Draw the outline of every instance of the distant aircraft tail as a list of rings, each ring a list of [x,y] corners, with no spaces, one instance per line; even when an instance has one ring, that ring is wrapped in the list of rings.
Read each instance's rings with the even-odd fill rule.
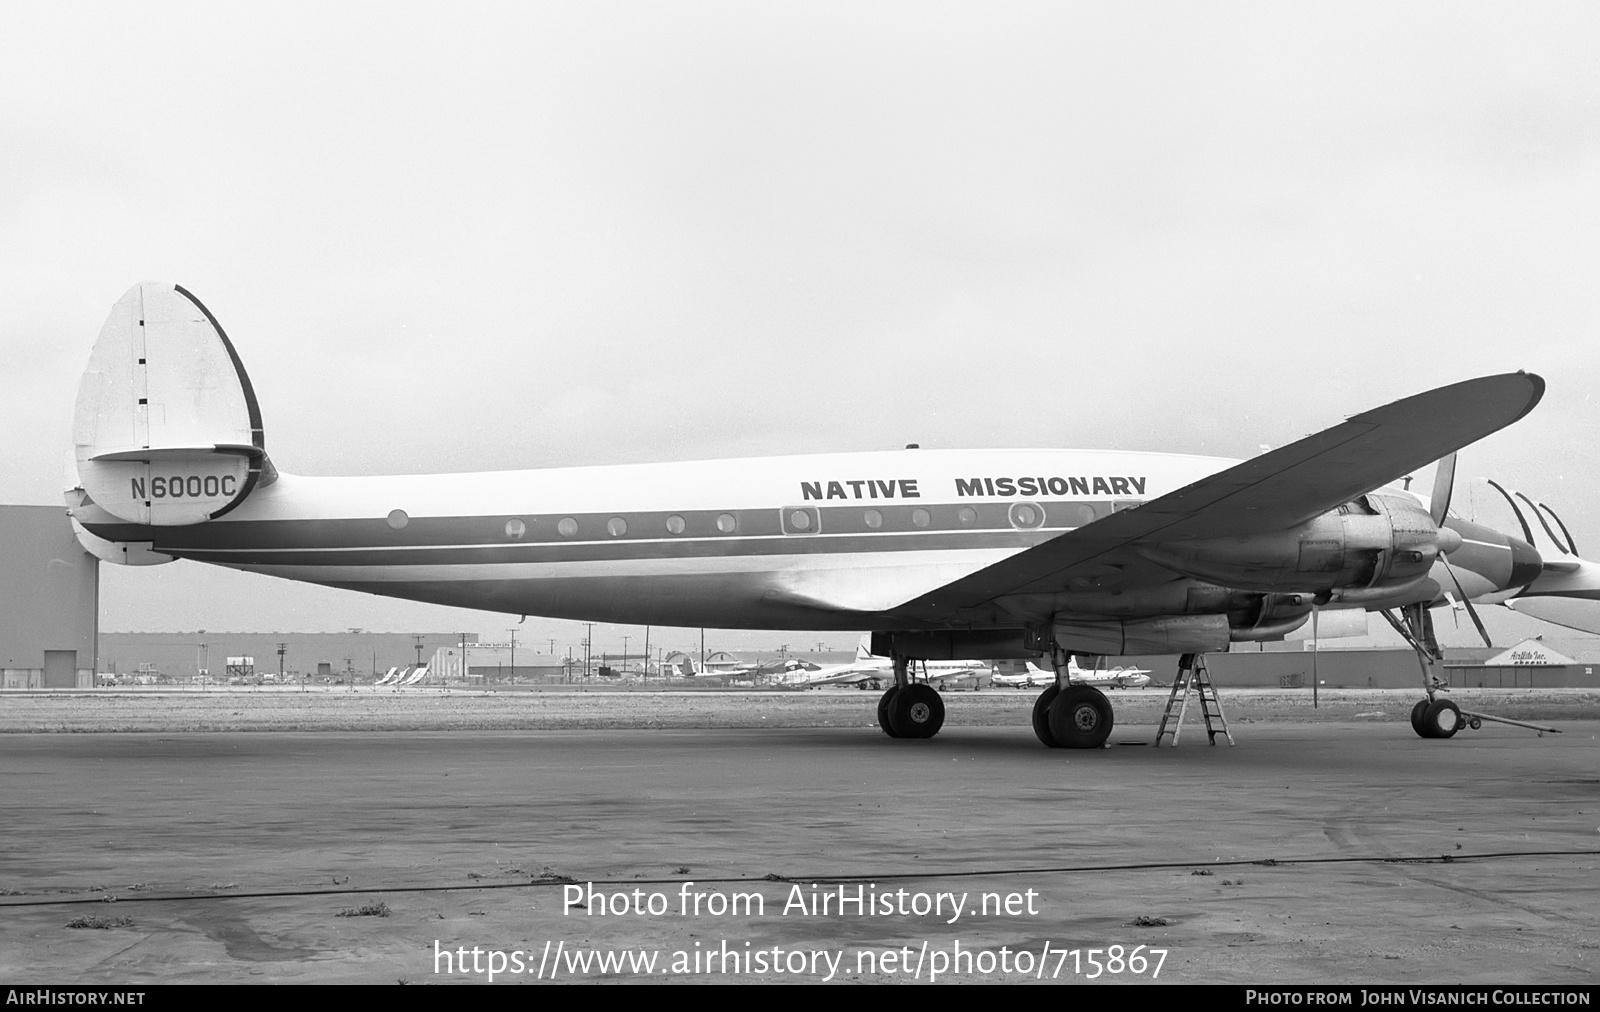
[[[148,281],[133,287],[118,301],[102,329],[80,384],[73,426],[74,455],[79,487],[68,494],[70,507],[95,506],[123,522],[154,526],[186,526],[219,517],[236,508],[258,487],[271,483],[277,476],[265,452],[261,415],[253,387],[232,345],[210,312],[186,289]]]
[[[861,662],[867,662],[873,660],[874,656],[871,651],[872,641],[872,633],[863,634],[859,642],[855,657],[856,661]]]

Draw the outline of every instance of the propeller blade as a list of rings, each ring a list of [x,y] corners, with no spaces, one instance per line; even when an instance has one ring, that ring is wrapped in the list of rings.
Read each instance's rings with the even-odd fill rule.
[[[1565,550],[1570,554],[1574,555],[1578,554],[1574,541],[1564,523],[1554,511],[1542,502],[1538,504],[1539,509],[1546,513],[1553,519],[1564,535],[1566,542]]]
[[[1513,493],[1528,505],[1534,516],[1539,522],[1545,533],[1560,552],[1564,554],[1572,554],[1561,539],[1556,536],[1545,516],[1540,510],[1538,504],[1521,492]]]
[[[1444,553],[1440,553],[1440,558],[1455,585],[1461,601],[1487,647],[1493,647],[1491,639],[1481,619],[1461,584],[1453,568]]]
[[[1442,525],[1449,507],[1453,491],[1453,483],[1457,459],[1457,453],[1452,453],[1439,460],[1432,492],[1429,513],[1436,527]]]
[[[1506,500],[1513,510],[1523,530],[1525,542],[1530,545],[1534,544],[1534,538],[1530,526],[1516,502],[1503,486],[1492,479],[1486,479],[1489,485],[1498,491]]]

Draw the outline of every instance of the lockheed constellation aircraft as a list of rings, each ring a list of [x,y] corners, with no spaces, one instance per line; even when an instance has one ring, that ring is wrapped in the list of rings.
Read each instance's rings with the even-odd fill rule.
[[[1547,565],[1529,541],[1446,515],[1455,451],[1521,418],[1539,402],[1545,383],[1525,372],[1479,378],[1405,398],[1244,462],[1188,455],[1074,450],[915,450],[425,476],[322,478],[280,473],[266,452],[262,412],[239,355],[208,309],[182,287],[144,282],[117,302],[96,343],[77,398],[74,432],[78,484],[67,497],[80,539],[101,559],[138,566],[184,558],[313,583],[448,605],[586,621],[803,630],[874,629],[873,653],[892,658],[895,683],[878,702],[879,725],[892,737],[932,737],[944,722],[939,691],[911,678],[912,661],[1047,657],[1057,679],[1036,700],[1034,728],[1046,746],[1100,747],[1113,727],[1112,705],[1096,687],[1069,683],[1067,656],[1216,652],[1235,642],[1277,639],[1304,624],[1315,608],[1380,610],[1424,657],[1439,655],[1428,609],[1446,599],[1503,601],[1521,595],[1598,596],[1600,567],[1568,555]],[[1426,693],[1412,721],[1424,737],[1449,737],[1463,719],[1423,666]],[[1445,460],[1430,504],[1388,484],[1435,460]]]

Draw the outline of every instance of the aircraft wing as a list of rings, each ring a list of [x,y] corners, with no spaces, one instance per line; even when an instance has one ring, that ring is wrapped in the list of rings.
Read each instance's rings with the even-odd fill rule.
[[[906,607],[932,617],[950,609],[978,607],[1001,596],[1056,593],[1076,578],[1086,590],[1135,578],[1159,582],[1173,577],[1141,559],[1130,549],[1139,544],[1278,531],[1300,524],[1505,427],[1530,412],[1542,396],[1545,382],[1535,375],[1519,372],[1475,379],[1425,392],[1351,417],[1337,425],[1224,470],[1134,508],[1107,516],[951,583],[910,603]]]

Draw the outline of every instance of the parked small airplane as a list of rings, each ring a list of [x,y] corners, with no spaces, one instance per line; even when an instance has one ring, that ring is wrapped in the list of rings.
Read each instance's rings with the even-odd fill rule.
[[[871,653],[871,633],[859,640],[855,661],[851,663],[821,667],[800,667],[779,677],[778,684],[811,688],[827,685],[854,685],[862,687],[880,687],[895,682],[893,658],[876,656]],[[910,675],[918,683],[940,686],[974,679],[989,673],[989,666],[971,661],[920,662]]]
[[[874,629],[871,653],[890,659],[894,685],[879,699],[878,722],[891,737],[932,737],[944,722],[939,691],[912,678],[912,662],[1046,657],[1057,678],[1035,701],[1035,731],[1046,746],[1099,747],[1112,731],[1113,707],[1097,687],[1071,684],[1068,655],[1196,654],[1227,649],[1231,643],[1279,639],[1306,623],[1314,608],[1378,610],[1425,657],[1440,656],[1428,608],[1452,597],[1467,602],[1600,594],[1600,567],[1572,556],[1546,561],[1529,541],[1448,515],[1455,451],[1521,418],[1541,400],[1545,382],[1525,372],[1483,377],[1409,396],[1243,462],[1187,455],[1073,450],[898,451],[468,474],[330,478],[283,474],[266,453],[263,414],[240,357],[208,309],[182,287],[145,282],[114,305],[80,384],[73,429],[77,484],[66,497],[81,542],[103,560],[136,566],[188,559],[297,580],[461,607],[601,622],[798,630]],[[1463,722],[1460,710],[1427,681],[1413,724],[1424,737],[1449,737]],[[1435,460],[1445,460],[1428,503],[1390,484]]]
[[[1081,668],[1075,655],[1069,657],[1067,663],[1069,684],[1117,688],[1137,688],[1150,685],[1149,670],[1129,667],[1101,668],[1102,658],[1097,659],[1095,666],[1089,669]],[[1056,683],[1057,677],[1054,672],[1041,669],[1031,661],[1027,661],[1023,673],[996,672],[991,678],[992,685],[1021,688],[1048,686]]]

